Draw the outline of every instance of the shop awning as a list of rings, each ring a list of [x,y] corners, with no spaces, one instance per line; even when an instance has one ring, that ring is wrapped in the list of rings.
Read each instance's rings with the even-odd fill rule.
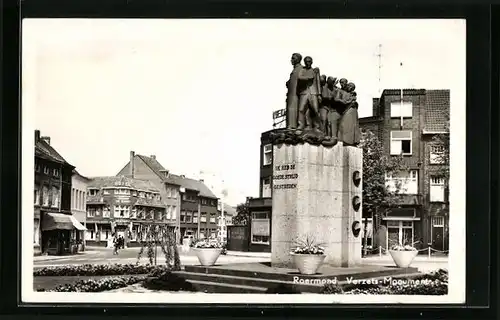
[[[87,230],[74,216],[69,214],[55,213],[45,213],[42,222],[42,231],[55,230],[71,230],[75,229],[83,231]]]

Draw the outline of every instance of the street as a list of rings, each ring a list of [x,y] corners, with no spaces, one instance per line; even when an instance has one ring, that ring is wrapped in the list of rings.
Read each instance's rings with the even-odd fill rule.
[[[34,257],[34,267],[41,267],[65,265],[98,264],[118,263],[125,264],[136,264],[137,258],[140,248],[129,248],[120,250],[118,255],[113,255],[113,249],[107,248],[88,248],[85,252],[77,255],[65,256],[42,256]],[[221,255],[216,262],[219,264],[244,263],[268,261],[270,258],[259,256]],[[194,251],[184,252],[179,248],[180,261],[182,265],[194,265],[199,263]],[[159,247],[157,250],[157,264],[164,264],[166,260],[163,253]],[[145,249],[139,263],[144,264],[150,262]]]
[[[69,256],[42,256],[34,257],[34,267],[39,267],[69,265],[94,264],[106,264],[110,263],[133,264],[137,263],[137,258],[140,248],[129,248],[120,250],[118,255],[113,255],[113,249],[91,247],[81,254]],[[228,255],[222,255],[217,259],[217,264],[245,263],[270,261],[270,253],[228,252]],[[417,256],[411,266],[418,268],[420,272],[429,272],[440,269],[448,269],[448,257],[437,257]],[[375,255],[363,258],[363,264],[393,266],[394,264],[390,256],[385,255],[381,256]],[[183,265],[195,265],[199,264],[198,260],[193,250],[184,253],[181,246],[179,252],[181,263]],[[165,264],[164,255],[159,247],[157,253],[157,264]],[[139,263],[144,264],[149,262],[146,252],[144,252]]]

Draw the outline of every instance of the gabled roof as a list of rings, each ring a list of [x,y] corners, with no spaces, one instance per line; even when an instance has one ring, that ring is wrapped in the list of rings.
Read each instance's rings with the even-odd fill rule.
[[[142,155],[135,155],[135,157],[137,157],[145,163],[155,174],[161,178],[163,182],[176,185],[181,185],[178,179],[177,180],[177,176],[169,174],[170,175],[166,175],[162,172],[167,171],[155,158],[154,158]]]
[[[102,188],[124,187],[138,190],[159,193],[159,191],[154,185],[154,184],[147,180],[133,179],[129,177],[123,176],[101,176],[99,177],[95,177],[89,178],[90,180],[87,187],[92,189],[93,188],[101,189]]]
[[[170,173],[166,176],[163,172],[168,171],[154,158],[150,157],[136,154],[135,157],[137,157],[145,163],[155,174],[161,178],[164,183],[167,183],[180,186],[187,189],[199,192],[199,196],[210,198],[217,199],[217,196],[201,181]]]
[[[425,122],[424,131],[431,132],[447,132],[448,128],[447,124],[449,120],[450,104],[450,90],[427,90],[426,93],[425,116]]]
[[[38,157],[53,161],[58,163],[70,165],[53,147],[44,140],[42,139],[37,140],[39,141],[35,141],[35,157]]]
[[[73,174],[78,176],[82,178],[82,179],[89,180],[91,179],[87,177],[82,175],[83,174],[81,174],[75,169],[73,169],[72,172]]]

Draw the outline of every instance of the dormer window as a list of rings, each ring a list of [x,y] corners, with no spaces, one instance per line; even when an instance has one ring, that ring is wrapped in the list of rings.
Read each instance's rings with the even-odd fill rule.
[[[58,177],[59,175],[59,170],[57,169],[53,169],[53,176]]]

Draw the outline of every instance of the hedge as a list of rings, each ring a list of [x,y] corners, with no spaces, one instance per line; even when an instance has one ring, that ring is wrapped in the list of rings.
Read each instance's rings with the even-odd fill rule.
[[[81,280],[71,284],[60,285],[50,290],[39,289],[38,291],[53,292],[100,292],[112,290],[122,288],[142,281],[146,278],[143,276],[134,276],[130,277],[118,277],[99,279]]]
[[[83,264],[85,265],[69,266],[64,266],[46,267],[34,270],[33,275],[36,276],[104,276],[149,274],[153,272],[162,272],[167,270],[167,266],[161,265],[149,265],[127,264],[99,264],[101,265]]]
[[[437,271],[408,279],[402,278],[394,278],[392,283],[383,281],[373,281],[370,283],[356,283],[340,285],[336,284],[328,284],[323,287],[322,293],[327,294],[384,294],[407,295],[446,295],[448,292],[448,271],[441,269]]]

